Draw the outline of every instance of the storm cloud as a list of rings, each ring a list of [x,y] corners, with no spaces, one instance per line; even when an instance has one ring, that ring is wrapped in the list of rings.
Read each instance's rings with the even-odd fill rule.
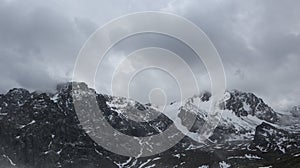
[[[63,1],[56,0],[52,1],[46,1],[30,0],[26,1],[12,0],[0,0],[0,92],[4,93],[9,89],[15,87],[24,87],[31,90],[53,90],[56,84],[71,80],[72,71],[78,53],[86,40],[96,29],[112,19],[131,13],[151,10],[168,12],[180,15],[190,20],[204,30],[219,52],[224,65],[227,79],[228,89],[237,89],[252,92],[263,98],[266,102],[278,110],[284,109],[290,106],[300,104],[300,80],[299,76],[300,68],[300,20],[299,1],[293,0],[282,1],[278,0],[270,0],[262,1],[258,0],[248,1],[229,0],[225,1],[216,0],[208,1],[197,0],[185,1],[176,0],[168,1],[140,1],[136,0],[112,1],[73,1],[69,0]],[[149,46],[159,46],[173,51],[184,58],[199,74],[199,82],[206,90],[209,86],[209,79],[203,65],[199,62],[189,59],[192,54],[185,46],[178,47],[178,42],[164,37],[144,35],[143,37],[135,37],[118,44],[108,55],[107,59],[102,66],[105,72],[99,70],[98,81],[98,91],[106,93],[109,87],[108,83],[115,66],[129,53],[137,49]],[[143,90],[143,86],[154,85],[165,79],[164,75],[147,72],[148,77],[157,83],[148,83],[142,78],[137,91]]]

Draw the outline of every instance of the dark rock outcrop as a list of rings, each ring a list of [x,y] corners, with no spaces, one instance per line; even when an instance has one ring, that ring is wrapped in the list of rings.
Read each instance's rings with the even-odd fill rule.
[[[290,152],[299,150],[300,142],[300,138],[299,134],[291,133],[287,131],[277,128],[276,127],[264,122],[260,125],[256,127],[256,129],[253,142],[253,146],[263,152],[270,152],[288,153]]]

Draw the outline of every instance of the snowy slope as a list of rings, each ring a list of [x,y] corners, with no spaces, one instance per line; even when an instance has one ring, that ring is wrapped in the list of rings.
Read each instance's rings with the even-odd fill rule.
[[[208,117],[210,112],[210,108],[212,104],[211,95],[207,92],[203,92],[202,94],[194,96],[182,102],[174,102],[164,107],[164,108],[149,104],[143,105],[133,100],[118,97],[108,96],[107,106],[119,113],[121,113],[136,121],[147,121],[151,120],[159,115],[159,112],[167,116],[176,126],[180,131],[184,133],[192,139],[197,141],[200,137],[199,133],[203,125],[208,121]],[[224,102],[220,102],[219,106],[220,106],[219,110],[221,117],[217,128],[216,134],[224,134],[226,140],[236,140],[251,139],[255,132],[255,127],[265,122],[271,124],[272,119],[277,117],[276,113],[268,106],[262,102],[263,101],[255,96],[256,95],[240,92],[236,91],[229,92],[230,96],[230,99]],[[195,121],[194,125],[190,128],[188,121],[184,121],[187,115],[194,115]],[[237,106],[236,109],[232,108],[238,104],[232,100],[238,101],[241,106]],[[253,107],[258,109],[253,111]],[[242,110],[244,115],[240,115]],[[272,116],[270,116],[270,111],[272,112]],[[213,135],[216,136],[224,136],[222,135]]]

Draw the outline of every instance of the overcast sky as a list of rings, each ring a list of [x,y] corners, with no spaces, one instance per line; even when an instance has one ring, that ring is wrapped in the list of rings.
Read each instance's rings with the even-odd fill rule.
[[[4,93],[14,87],[24,87],[31,90],[52,90],[56,84],[70,80],[74,64],[78,53],[86,40],[96,29],[112,19],[129,13],[152,10],[170,12],[185,17],[200,27],[212,41],[220,54],[226,71],[228,89],[237,89],[255,93],[277,110],[300,104],[300,80],[299,76],[300,68],[300,1],[294,0],[267,0],[263,1],[259,0],[243,1],[235,0],[192,0],[188,1],[176,0],[169,1],[165,0],[118,0],[97,0],[93,1],[63,0],[42,1],[38,0],[0,0],[0,92]],[[203,64],[188,59],[193,54],[184,47],[177,47],[179,43],[166,37],[145,35],[131,38],[115,47],[113,51],[108,54],[107,61],[103,63],[104,71],[99,70],[97,88],[99,92],[107,92],[107,83],[106,78],[125,55],[137,49],[149,46],[158,46],[172,50],[192,64],[192,68],[199,72],[198,81],[204,90],[210,85]],[[168,76],[156,71],[150,71],[135,79],[140,79],[135,88],[139,94],[145,87],[144,91],[160,85],[166,85]],[[169,84],[161,87],[171,90],[174,85],[170,79]],[[143,82],[145,74],[152,82]]]

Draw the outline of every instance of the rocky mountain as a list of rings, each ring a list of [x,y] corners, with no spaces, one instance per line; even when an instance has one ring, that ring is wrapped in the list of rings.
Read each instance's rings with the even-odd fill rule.
[[[230,93],[231,95],[230,99],[226,102],[226,109],[231,110],[238,116],[246,116],[250,115],[255,116],[260,119],[263,120],[273,123],[277,121],[278,121],[278,117],[275,111],[270,107],[266,104],[264,102],[261,98],[256,97],[253,93],[248,93],[240,92],[236,90],[235,90]]]
[[[259,125],[264,122],[273,123],[278,123],[279,117],[277,113],[273,109],[263,102],[263,100],[257,97],[251,93],[246,93],[235,90],[228,92],[230,97],[224,104],[225,106],[221,108],[222,115],[218,125],[210,139],[219,142],[231,140],[248,140],[252,139],[255,132],[255,127]],[[197,120],[192,128],[192,132],[193,131],[201,129],[204,122],[207,122],[209,110],[211,103],[211,95],[208,91],[203,93],[195,96],[187,100],[184,104],[179,110],[184,112],[196,114]]]
[[[164,108],[166,112],[162,112],[160,107],[149,104],[144,104],[124,98],[98,94],[84,83],[67,83],[58,85],[56,93],[48,93],[30,92],[24,89],[12,89],[7,93],[0,96],[0,167],[6,168],[13,167],[27,168],[36,167],[67,167],[84,167],[88,168],[99,167],[219,167],[250,167],[285,165],[299,167],[300,140],[298,130],[290,131],[289,127],[280,125],[281,116],[254,94],[237,91],[229,91],[230,98],[220,105],[222,116],[218,125],[206,143],[199,143],[193,139],[198,136],[203,125],[208,119],[211,95],[208,91],[181,102],[174,102]],[[174,123],[180,131],[180,125],[187,126],[189,123],[183,119],[190,114],[196,121],[191,125],[189,132],[178,144],[166,151],[153,156],[137,158],[118,155],[106,150],[94,141],[83,127],[74,108],[74,99],[86,100],[81,106],[91,106],[92,104],[88,101],[91,95],[96,95],[97,105],[110,125],[117,130],[127,135],[141,137],[156,135],[164,131]],[[88,119],[97,120],[94,116]],[[95,128],[91,127],[90,132]]]
[[[294,117],[300,117],[300,106],[295,106],[291,108],[290,111],[290,112],[293,116]]]
[[[285,130],[277,128],[276,127],[271,125],[264,122],[260,125],[256,127],[255,135],[254,138],[253,143],[260,151],[265,152],[273,151],[281,153],[291,152],[295,152],[299,151],[300,146],[300,135],[298,132],[297,134],[291,133]]]

